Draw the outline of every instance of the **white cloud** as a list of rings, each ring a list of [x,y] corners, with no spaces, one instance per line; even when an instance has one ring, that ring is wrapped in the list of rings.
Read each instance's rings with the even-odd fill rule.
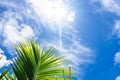
[[[9,59],[8,61],[5,55],[4,56],[4,52],[0,47],[0,59],[1,57],[0,62],[0,68],[2,68],[4,66],[8,66],[11,62]]]
[[[120,64],[120,52],[117,52],[115,55],[114,60],[115,64]]]
[[[116,20],[114,26],[113,30],[113,34],[116,34],[119,39],[120,37],[120,20]]]
[[[100,3],[103,10],[104,10],[114,13],[119,16],[120,16],[120,1],[118,0],[90,0],[95,3],[96,2]]]
[[[120,80],[120,76],[117,76],[115,80]]]
[[[27,38],[31,38],[35,36],[33,29],[29,26],[24,24],[22,24],[18,26],[18,24],[16,20],[17,19],[11,18],[10,18],[4,26],[3,34],[2,34],[5,40],[4,42],[5,44],[11,42],[11,43],[15,43],[22,40]]]
[[[75,14],[76,13],[72,12],[67,16],[69,17],[67,17],[69,22],[73,22],[74,20]]]
[[[13,56],[14,52],[12,51],[14,51],[13,44],[14,44],[19,41],[26,39],[30,39],[34,37],[35,37],[35,33],[33,28],[29,25],[25,23],[20,23],[20,21],[23,22],[23,20],[24,20],[22,15],[20,13],[11,11],[12,10],[8,10],[4,12],[3,11],[3,16],[1,17],[0,24],[0,36],[2,40],[0,40],[1,41],[0,44],[1,44],[6,47],[9,51],[10,54],[11,52]]]
[[[15,54],[13,46],[13,44],[17,43],[19,41],[26,39],[30,39],[34,37],[35,37],[35,35],[34,31],[31,26],[24,24],[25,23],[20,24],[18,23],[17,18],[11,17],[14,15],[8,12],[9,16],[5,14],[4,16],[8,16],[8,20],[5,19],[7,18],[3,18],[1,22],[0,21],[0,25],[3,27],[0,29],[0,34],[1,32],[0,36],[3,38],[2,42],[0,42],[3,46],[5,46],[10,54],[13,55]],[[19,18],[21,18],[20,16]]]
[[[117,35],[118,38],[120,38],[120,20],[116,20],[115,23],[113,33]],[[116,53],[114,57],[114,64],[119,66],[120,68],[120,51]],[[117,76],[115,80],[120,80],[120,76]]]
[[[5,52],[0,48],[0,54]]]

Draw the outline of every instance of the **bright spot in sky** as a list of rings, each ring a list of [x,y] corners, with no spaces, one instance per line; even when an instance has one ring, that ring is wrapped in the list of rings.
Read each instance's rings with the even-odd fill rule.
[[[47,23],[45,24],[49,25],[53,24],[52,28],[53,26],[55,29],[55,24],[57,26],[61,25],[62,28],[64,24],[62,23],[66,23],[66,24],[70,23],[74,21],[75,13],[70,10],[69,10],[68,6],[67,2],[68,4],[68,0],[43,0],[45,1],[41,0],[30,0],[30,4],[31,2],[34,9],[40,17],[42,19],[43,23]]]
[[[66,27],[67,25],[68,27],[68,24],[73,22],[74,21],[75,13],[73,11],[69,10],[68,5],[68,0],[43,0],[45,1],[41,0],[30,0],[30,2],[32,5],[34,9],[40,17],[41,22],[44,24],[45,27],[46,25],[49,26],[49,30],[50,29],[54,32],[58,32],[59,38],[59,46],[62,47],[62,34],[63,30],[62,29]]]

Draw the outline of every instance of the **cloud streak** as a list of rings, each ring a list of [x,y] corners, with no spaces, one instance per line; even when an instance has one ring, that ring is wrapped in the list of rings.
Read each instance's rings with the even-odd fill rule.
[[[113,30],[113,33],[117,35],[118,38],[120,38],[120,20],[116,20],[115,23]]]
[[[120,16],[120,1],[118,0],[90,0],[94,3],[98,3],[102,6],[100,6],[102,10],[110,12],[115,14],[119,16]]]
[[[115,65],[118,64],[120,64],[120,52],[118,52],[115,54],[114,63],[115,61]]]

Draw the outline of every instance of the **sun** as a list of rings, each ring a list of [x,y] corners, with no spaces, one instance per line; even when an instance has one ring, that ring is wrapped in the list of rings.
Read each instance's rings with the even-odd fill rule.
[[[60,23],[65,20],[67,15],[67,11],[66,7],[63,3],[62,1],[56,1],[51,5],[53,5],[51,9],[51,16],[55,17],[53,18],[54,20],[55,21],[59,23]]]
[[[41,22],[42,20],[44,24],[45,23],[49,25],[54,25],[52,26],[57,25],[62,25],[65,21],[67,23],[68,22],[72,22],[74,19],[74,13],[73,12],[69,10],[67,2],[70,0],[30,0],[32,4],[34,9],[40,17],[41,18]]]
[[[59,38],[59,45],[62,46],[62,29],[66,27],[66,24],[68,24],[74,21],[74,16],[75,16],[74,12],[72,12],[69,8],[67,2],[68,4],[69,0],[30,0],[34,9],[39,16],[40,17],[40,21],[42,22],[45,27],[46,25],[47,30],[49,27],[49,30],[53,31],[51,32],[56,32],[58,34]]]

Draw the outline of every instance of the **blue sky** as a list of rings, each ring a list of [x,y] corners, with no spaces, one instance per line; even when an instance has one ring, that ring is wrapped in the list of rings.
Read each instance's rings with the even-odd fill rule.
[[[62,53],[60,54],[66,56],[65,59],[66,60],[70,62],[69,66],[72,66],[74,71],[76,72],[76,77],[80,80],[120,80],[120,54],[119,50],[120,44],[119,40],[120,38],[120,1],[116,0],[10,0],[1,0],[0,3],[0,56],[3,56],[1,61],[0,62],[0,67],[8,65],[15,56],[16,53],[13,47],[13,44],[15,44],[19,41],[26,39],[30,39],[32,38],[39,42],[41,46],[43,46],[47,44],[48,48],[49,46],[53,46],[58,49]]]

